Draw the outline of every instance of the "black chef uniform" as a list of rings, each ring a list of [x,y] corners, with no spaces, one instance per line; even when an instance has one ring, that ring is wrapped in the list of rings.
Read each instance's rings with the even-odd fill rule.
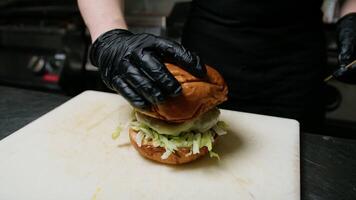
[[[324,114],[322,93],[324,70],[326,57],[324,36],[322,30],[322,22],[321,1],[317,0],[313,1],[305,0],[294,1],[274,0],[193,0],[189,17],[185,25],[182,42],[188,49],[199,53],[206,63],[218,69],[224,77],[229,87],[229,100],[222,107],[230,109],[297,119],[306,128],[312,127],[321,124]]]

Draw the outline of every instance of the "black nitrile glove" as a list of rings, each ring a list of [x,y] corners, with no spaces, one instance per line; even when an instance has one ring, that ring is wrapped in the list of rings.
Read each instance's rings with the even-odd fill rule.
[[[162,62],[167,62],[175,64],[186,70],[193,75],[199,77],[204,77],[206,73],[206,68],[201,62],[199,57],[191,53],[178,43],[171,41],[149,34],[134,34],[126,30],[119,29],[115,29],[102,34],[93,44],[90,53],[90,59],[93,65],[98,67],[104,82],[108,87],[118,92],[135,107],[141,108],[145,108],[152,104],[157,104],[163,102],[167,96],[175,96],[179,95],[182,89],[179,83],[167,69]]]
[[[351,67],[353,68],[346,69],[345,66],[350,63],[356,59],[356,13],[351,13],[346,15],[339,20],[337,24],[338,42],[339,51],[339,55],[338,59],[339,59],[340,68],[333,74],[335,78],[343,82],[356,84],[356,66]]]

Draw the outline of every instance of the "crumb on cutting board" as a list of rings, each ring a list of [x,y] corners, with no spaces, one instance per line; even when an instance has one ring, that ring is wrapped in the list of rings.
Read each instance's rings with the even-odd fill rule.
[[[115,140],[119,137],[123,129],[123,127],[121,123],[115,130],[112,134],[112,139]]]
[[[93,195],[91,200],[97,200],[97,195],[100,193],[101,189],[102,188],[98,187],[97,188],[94,194]]]

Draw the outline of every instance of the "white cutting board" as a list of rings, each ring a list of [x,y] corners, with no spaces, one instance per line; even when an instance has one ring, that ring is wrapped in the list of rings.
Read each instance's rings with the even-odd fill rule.
[[[181,166],[168,166],[155,163],[142,158],[128,142],[127,129],[123,130],[121,136],[116,140],[112,140],[112,134],[119,124],[124,125],[128,122],[131,110],[130,106],[119,95],[91,91],[87,91],[69,101],[4,139],[0,141],[0,200],[131,200],[156,200],[160,199],[169,200],[199,199],[226,200],[230,199],[249,200],[300,200],[299,133],[299,126],[296,121],[287,119],[223,110],[221,117],[230,127],[229,134],[220,138],[214,150],[222,156],[220,161],[207,157],[193,163]]]

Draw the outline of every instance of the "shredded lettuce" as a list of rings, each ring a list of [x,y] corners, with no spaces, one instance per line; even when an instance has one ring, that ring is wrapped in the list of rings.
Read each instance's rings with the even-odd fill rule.
[[[166,150],[165,153],[162,154],[161,159],[167,159],[172,153],[172,151]]]
[[[119,125],[112,134],[112,139],[115,140],[119,137],[123,128],[122,129],[122,125]]]
[[[219,121],[217,124],[210,129],[204,132],[194,131],[182,132],[179,136],[173,135],[168,135],[160,134],[146,124],[138,121],[131,121],[130,127],[134,130],[138,132],[136,137],[136,141],[139,146],[149,143],[155,147],[162,147],[166,149],[165,153],[161,157],[162,159],[166,159],[175,151],[182,147],[190,148],[190,152],[186,156],[193,154],[197,154],[200,152],[200,148],[207,147],[211,158],[212,157],[219,158],[218,154],[212,151],[215,134],[221,135],[226,134],[226,125],[222,122]]]
[[[212,142],[214,142],[214,136],[213,138],[214,133],[210,133],[210,130],[209,133],[206,133],[202,134],[201,140],[200,141],[199,148],[205,147],[204,146],[208,148],[209,151],[213,150],[212,149]]]
[[[167,135],[177,136],[184,132],[194,131],[201,132],[201,133],[206,131],[210,129],[215,125],[217,124],[220,113],[219,109],[215,108],[194,119],[186,121],[187,122],[176,124],[178,123],[167,123],[161,120],[153,118],[143,114],[138,113],[137,111],[136,116],[137,121],[148,126],[160,134]]]
[[[135,139],[138,146],[141,147],[142,146],[142,142],[145,136],[144,135],[140,130],[137,134]]]
[[[194,137],[192,149],[193,154],[198,154],[200,151],[200,149],[201,135],[202,134],[198,133],[194,135]]]
[[[227,134],[227,128],[228,128],[226,123],[222,121],[218,121],[216,125],[212,128],[219,136]]]
[[[219,160],[220,160],[220,158],[218,154],[212,151],[209,151],[209,154],[211,158],[215,157],[216,158]]]

